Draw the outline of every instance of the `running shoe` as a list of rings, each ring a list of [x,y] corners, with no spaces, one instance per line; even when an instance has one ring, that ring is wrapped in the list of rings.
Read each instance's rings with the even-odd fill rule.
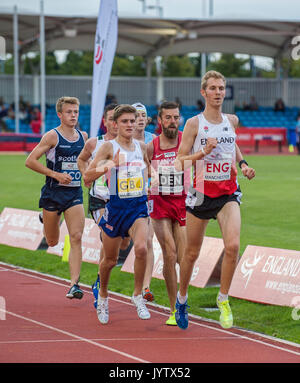
[[[153,294],[148,287],[144,289],[143,290],[143,297],[146,301],[150,302],[154,301],[154,296]]]
[[[145,304],[142,294],[141,294],[137,296],[132,295],[132,301],[136,307],[137,309],[137,313],[140,319],[150,319],[150,314]]]
[[[40,212],[39,215],[39,220],[41,223],[42,225],[43,223],[43,212]]]
[[[188,325],[188,312],[187,310],[190,306],[187,305],[187,301],[183,304],[181,304],[177,298],[176,304],[175,306],[176,308],[175,317],[177,325],[182,329],[187,329]]]
[[[107,324],[109,320],[109,311],[108,302],[108,298],[103,298],[99,296],[97,300],[97,316],[101,324]]]
[[[100,278],[99,273],[96,280],[92,285],[93,286],[91,286],[94,297],[94,306],[97,310],[98,292],[99,294],[100,284]]]
[[[74,284],[70,289],[66,295],[67,298],[71,299],[75,298],[77,299],[81,299],[83,296],[83,292],[80,288],[78,284]]]
[[[173,326],[177,326],[176,318],[175,317],[175,312],[177,311],[173,311],[166,322],[165,321],[166,325]]]
[[[226,329],[232,327],[233,323],[233,318],[231,310],[229,303],[229,300],[224,300],[226,301],[220,302],[217,298],[217,305],[220,311],[220,316],[219,320],[222,327]]]

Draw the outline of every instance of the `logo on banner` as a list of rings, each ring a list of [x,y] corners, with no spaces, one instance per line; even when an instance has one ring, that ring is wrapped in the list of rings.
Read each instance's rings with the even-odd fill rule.
[[[264,256],[265,255],[260,255],[256,252],[254,255],[254,259],[253,260],[249,259],[246,259],[241,265],[241,271],[243,275],[243,278],[247,279],[244,288],[246,288],[252,275],[255,268],[260,261]]]
[[[101,41],[100,35],[98,34],[97,33],[96,44],[96,49],[95,62],[97,65],[100,64],[101,61],[103,57],[104,45],[104,40]]]

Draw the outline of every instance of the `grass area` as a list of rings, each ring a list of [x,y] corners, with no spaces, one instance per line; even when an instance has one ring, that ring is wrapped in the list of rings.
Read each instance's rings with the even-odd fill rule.
[[[243,194],[243,203],[241,207],[242,221],[241,244],[241,254],[248,244],[255,245],[288,249],[300,250],[299,234],[300,230],[299,208],[300,204],[299,182],[300,178],[300,162],[298,156],[250,156],[246,158],[250,165],[256,169],[257,176],[252,182],[240,176],[239,181]],[[292,308],[267,305],[231,298],[231,304],[233,311],[235,325],[269,335],[295,342],[300,343],[300,333],[299,322],[291,319]],[[5,182],[0,189],[0,212],[5,207],[9,207],[38,210],[38,201],[44,178],[24,167],[25,155],[0,155],[0,165],[2,178]],[[69,279],[69,273],[68,264],[61,262],[61,258],[51,254],[47,254],[45,250],[32,251],[0,245],[0,261],[36,270]],[[218,312],[207,312],[203,308],[214,307],[218,288],[208,287],[203,289],[190,286],[189,297],[190,312],[211,319],[218,320]],[[110,283],[110,290],[131,296],[133,288],[133,275],[121,271],[119,267],[115,267],[112,273]],[[168,301],[164,281],[153,279],[151,285],[157,303],[168,307]],[[97,270],[97,265],[84,263],[82,267],[81,278],[82,283],[90,284],[94,281]],[[208,226],[207,236],[222,237],[216,221],[211,221]],[[85,190],[85,205],[87,200]]]

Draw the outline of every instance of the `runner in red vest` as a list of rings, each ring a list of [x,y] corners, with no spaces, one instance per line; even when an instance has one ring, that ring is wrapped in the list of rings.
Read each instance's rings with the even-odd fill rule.
[[[164,261],[163,272],[169,298],[171,311],[170,316],[166,322],[167,325],[176,325],[175,314],[175,309],[177,289],[177,285],[176,262],[179,263],[184,250],[185,242],[185,222],[186,218],[185,201],[186,196],[184,188],[184,173],[175,171],[174,164],[178,151],[181,140],[182,134],[179,130],[180,115],[178,105],[173,102],[163,102],[160,107],[158,120],[162,127],[162,133],[147,145],[148,158],[150,159],[153,167],[157,172],[159,177],[159,186],[155,188],[151,188],[151,192],[148,200],[150,217],[153,225],[154,231],[161,247]]]

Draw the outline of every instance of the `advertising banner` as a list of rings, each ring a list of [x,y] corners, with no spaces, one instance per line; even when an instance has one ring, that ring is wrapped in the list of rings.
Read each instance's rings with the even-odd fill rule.
[[[39,212],[27,210],[11,208],[3,208],[0,218],[0,243],[10,246],[32,250],[36,250],[39,246],[43,238],[43,226],[39,220]]]
[[[265,247],[254,246],[248,245],[238,264],[234,274],[229,294],[231,296],[263,303],[276,305],[293,307],[294,298],[300,295],[300,251],[289,250]]]
[[[209,237],[205,237],[202,246],[199,256],[194,266],[190,284],[197,287],[204,287],[208,284],[219,284],[220,270],[219,264],[223,254],[224,246],[222,239]],[[160,279],[164,279],[163,274],[163,257],[160,245],[155,235],[153,239],[154,263],[153,272],[152,277]],[[132,273],[134,272],[134,248],[132,248],[123,265],[121,270]],[[177,279],[179,283],[179,265],[176,263]]]

